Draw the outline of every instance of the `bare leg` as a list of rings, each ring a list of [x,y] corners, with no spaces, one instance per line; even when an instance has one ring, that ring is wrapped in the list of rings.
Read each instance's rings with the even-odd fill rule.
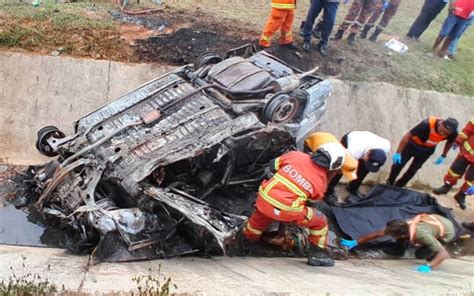
[[[444,41],[440,51],[439,54],[440,57],[444,57],[446,54],[450,43],[451,43],[452,40],[453,39],[448,36],[447,36]]]
[[[438,47],[441,43],[443,41],[443,37],[439,36],[436,37],[438,38],[436,38],[432,48],[434,54],[435,53],[436,55],[436,51]]]

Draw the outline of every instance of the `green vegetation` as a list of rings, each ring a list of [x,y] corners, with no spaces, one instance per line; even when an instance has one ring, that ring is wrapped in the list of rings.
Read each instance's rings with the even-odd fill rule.
[[[148,270],[149,274],[145,276],[139,276],[132,278],[132,281],[135,282],[138,293],[137,296],[166,296],[170,295],[170,291],[171,287],[177,288],[177,286],[172,284],[170,277],[166,278],[162,277],[161,272],[161,266],[160,264],[158,270],[155,274],[151,268]],[[134,293],[131,294],[134,295]]]
[[[55,285],[48,281],[47,274],[44,278],[37,274],[33,274],[26,271],[26,257],[22,256],[22,269],[19,274],[11,267],[12,274],[7,281],[2,280],[0,283],[0,296],[29,296],[50,295],[56,293],[57,289]],[[48,265],[48,271],[50,269]]]

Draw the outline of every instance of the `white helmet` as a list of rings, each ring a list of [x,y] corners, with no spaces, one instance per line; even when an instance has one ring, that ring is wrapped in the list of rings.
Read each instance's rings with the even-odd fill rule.
[[[337,170],[341,168],[345,161],[345,156],[346,152],[344,147],[340,143],[336,142],[329,142],[331,143],[326,143],[320,146],[313,154],[312,159],[316,164],[329,170]]]

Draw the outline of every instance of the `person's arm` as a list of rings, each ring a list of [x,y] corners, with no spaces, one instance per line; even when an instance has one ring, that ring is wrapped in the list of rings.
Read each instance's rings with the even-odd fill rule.
[[[385,233],[385,229],[383,229],[363,236],[357,240],[358,245],[359,244],[367,242],[372,240],[375,239],[382,237],[386,235]]]
[[[396,153],[401,153],[410,140],[412,136],[413,135],[409,132],[405,134],[401,140],[396,151]]]
[[[441,156],[445,159],[448,153],[452,147],[454,143],[454,141],[447,141],[445,145]]]
[[[446,259],[450,258],[450,256],[449,254],[444,247],[441,247],[433,259],[428,265],[432,267],[430,268],[434,268],[438,266]]]
[[[463,128],[461,132],[459,132],[455,140],[455,143],[459,146],[468,138],[473,134],[474,134],[474,119],[471,120],[471,121],[467,123],[465,127]]]

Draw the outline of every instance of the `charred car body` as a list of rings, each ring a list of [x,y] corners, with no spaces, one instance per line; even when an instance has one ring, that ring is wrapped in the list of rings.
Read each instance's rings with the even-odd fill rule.
[[[75,121],[74,134],[67,136],[57,128],[49,126],[39,130],[36,146],[42,154],[56,158],[35,172],[35,184],[38,195],[35,206],[47,215],[56,216],[75,230],[80,237],[94,248],[95,259],[113,261],[167,257],[190,253],[219,254],[225,251],[226,241],[239,230],[250,213],[258,184],[265,177],[265,167],[269,161],[284,152],[302,145],[304,138],[317,127],[326,109],[326,100],[332,89],[330,82],[316,77],[313,70],[304,74],[265,52],[255,53],[250,45],[228,52],[223,59],[210,53],[201,56],[194,65],[186,65],[151,81]]]

